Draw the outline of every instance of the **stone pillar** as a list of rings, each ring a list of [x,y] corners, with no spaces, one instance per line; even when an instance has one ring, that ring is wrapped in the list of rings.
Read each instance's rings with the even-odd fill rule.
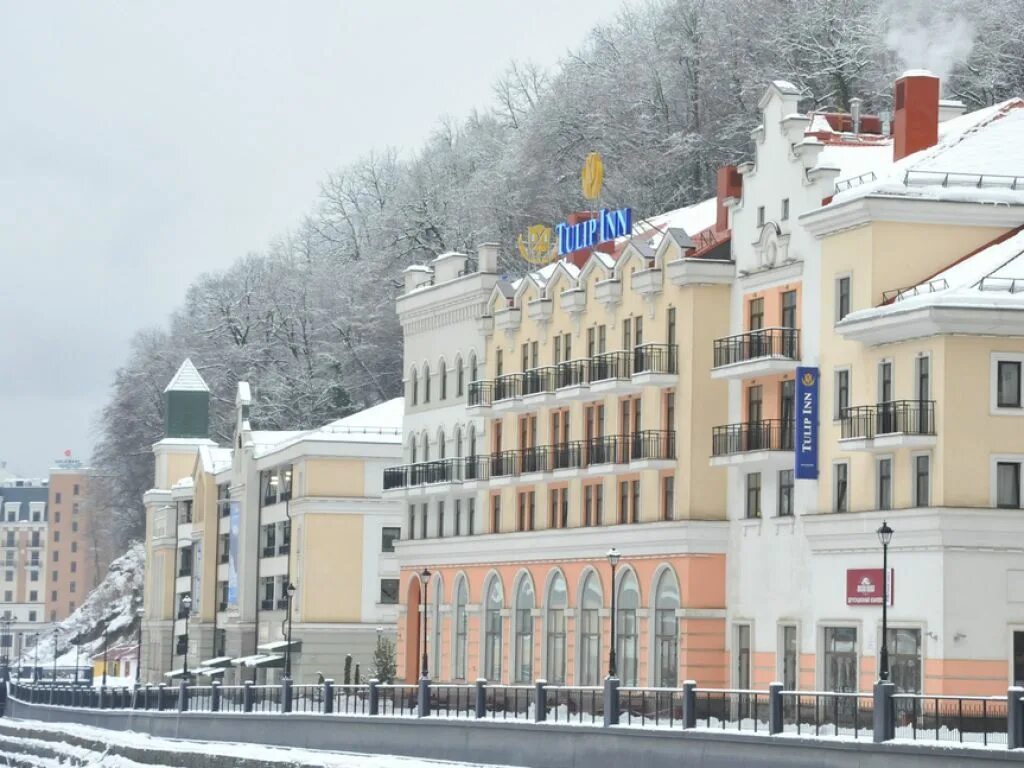
[[[612,725],[617,725],[619,721],[619,688],[620,682],[618,678],[608,677],[604,681],[604,726],[608,727]]]
[[[478,678],[475,682],[475,715],[477,719],[482,719],[486,717],[486,680],[482,678]]]
[[[333,679],[326,679],[323,684],[323,689],[322,693],[323,697],[322,712],[325,714],[331,714],[333,711],[333,687],[334,683]]]
[[[782,696],[783,684],[780,682],[773,682],[769,684],[769,734],[776,734],[782,733],[784,728],[783,715],[783,703]]]
[[[546,681],[541,679],[535,682],[535,722],[544,722],[546,719]]]
[[[375,716],[379,714],[379,689],[378,691],[379,682],[376,678],[369,680],[369,698],[368,702],[370,715]]]
[[[1007,743],[1008,749],[1024,749],[1024,703],[1020,700],[1024,694],[1024,688],[1017,686],[1008,687],[1007,698],[1008,741]]]
[[[693,680],[686,680],[683,685],[683,722],[682,727],[685,729],[691,729],[696,727],[696,691],[697,683]]]
[[[894,737],[895,719],[894,715],[893,696],[895,689],[894,683],[878,681],[874,686],[873,741],[879,743],[890,740]]]

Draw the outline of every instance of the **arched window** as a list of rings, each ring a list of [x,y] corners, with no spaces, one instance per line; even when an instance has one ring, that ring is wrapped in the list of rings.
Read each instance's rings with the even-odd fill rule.
[[[534,589],[531,579],[524,575],[520,580],[516,594],[515,613],[515,669],[514,682],[521,683],[528,683],[533,681],[534,635],[533,629]]]
[[[438,459],[442,460],[446,458],[446,439],[445,434],[443,428],[438,431]]]
[[[491,682],[500,682],[502,675],[502,652],[503,620],[501,613],[503,606],[503,600],[501,584],[498,578],[494,576],[489,583],[486,595],[485,606],[485,633],[484,664],[484,677]]]
[[[423,397],[423,403],[430,403],[431,393],[431,378],[429,365],[425,364],[423,370],[423,380],[424,384],[423,389],[424,390]]]
[[[422,461],[427,463],[430,459],[429,452],[429,438],[428,433],[424,432],[421,438],[421,443]]]
[[[635,574],[630,570],[626,570],[619,579],[617,602],[617,672],[623,686],[633,686],[637,685],[638,638],[637,615],[640,603],[639,587]]]
[[[581,592],[579,603],[580,607],[579,627],[580,647],[580,685],[589,686],[598,685],[600,678],[600,610],[603,602],[600,584],[595,573],[590,572],[585,579]]]
[[[468,456],[472,458],[476,456],[477,453],[476,448],[476,434],[475,425],[471,424],[469,428]]]
[[[456,373],[456,396],[459,397],[463,396],[464,392],[465,384],[464,367],[462,357],[458,356],[455,361]]]
[[[453,436],[453,445],[456,458],[462,458],[462,432],[461,427],[457,426]]]
[[[445,400],[447,396],[447,369],[445,361],[441,360],[438,373],[439,379],[439,400]]]
[[[418,405],[419,383],[418,376],[416,368],[413,366],[410,376],[410,396],[412,405]]]
[[[415,435],[410,435],[409,444],[410,463],[414,464],[417,463],[417,444]]]
[[[478,372],[477,359],[475,351],[470,352],[470,381],[473,382],[478,380]]]
[[[468,614],[467,610],[468,598],[468,591],[465,577],[460,577],[457,584],[456,589],[454,621],[453,678],[459,680],[466,680],[466,668],[468,625]]]
[[[441,604],[443,600],[443,581],[439,574],[434,579],[434,585],[431,610],[432,636],[432,660],[431,665],[432,677],[435,681],[441,679]]]
[[[565,682],[566,664],[566,610],[568,606],[566,581],[560,572],[556,572],[550,583],[546,603],[546,679],[552,683],[561,684]]]
[[[680,606],[679,588],[674,573],[667,567],[659,577],[655,592],[655,686],[660,687],[676,687],[678,683],[678,637],[679,623],[676,611]]]

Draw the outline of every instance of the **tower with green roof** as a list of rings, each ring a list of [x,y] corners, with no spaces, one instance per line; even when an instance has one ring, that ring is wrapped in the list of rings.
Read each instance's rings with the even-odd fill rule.
[[[191,360],[187,357],[165,389],[165,438],[201,439],[209,437],[209,410],[210,390]]]

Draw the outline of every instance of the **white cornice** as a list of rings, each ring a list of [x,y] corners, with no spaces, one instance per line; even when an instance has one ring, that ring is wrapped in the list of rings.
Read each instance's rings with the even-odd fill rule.
[[[398,543],[396,549],[400,566],[493,564],[504,562],[553,561],[560,562],[601,559],[613,545],[622,552],[623,558],[707,554],[724,554],[727,548],[729,524],[725,521],[674,521],[668,522],[565,529],[406,541]]]
[[[878,195],[869,195],[832,203],[800,215],[798,219],[808,232],[819,239],[832,233],[859,227],[874,221],[894,221],[911,223],[998,227],[1013,228],[1024,222],[1024,206],[1013,206],[1005,204],[976,203]]]
[[[738,282],[743,292],[761,289],[801,279],[803,272],[803,261],[799,260],[768,269],[760,269],[738,277]]]
[[[895,305],[890,305],[871,312],[857,313],[865,316],[848,318],[836,326],[836,331],[846,339],[872,346],[940,335],[1015,336],[1024,336],[1024,309],[998,307],[941,305],[921,306],[904,310]]]

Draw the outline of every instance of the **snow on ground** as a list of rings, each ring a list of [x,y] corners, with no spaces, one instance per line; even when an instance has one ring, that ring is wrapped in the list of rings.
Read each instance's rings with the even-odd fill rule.
[[[4,719],[4,727],[27,731],[25,739],[32,739],[31,732],[41,730],[105,743],[115,750],[119,747],[149,750],[224,756],[282,763],[287,766],[306,765],[327,768],[421,768],[425,766],[456,768],[486,768],[479,763],[460,763],[408,757],[268,746],[226,742],[195,741],[155,737],[131,731],[116,731],[75,724],[60,724]],[[121,757],[108,754],[90,765],[106,768],[131,768],[139,764]],[[67,750],[92,755],[88,750],[64,743]],[[35,740],[39,744],[52,746],[52,742]],[[160,768],[154,764],[146,763],[153,768]]]

